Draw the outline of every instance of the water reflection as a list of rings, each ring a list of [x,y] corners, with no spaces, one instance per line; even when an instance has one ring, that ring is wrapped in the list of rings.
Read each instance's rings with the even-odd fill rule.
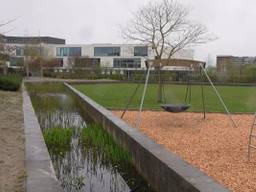
[[[71,145],[70,150],[61,155],[54,153],[54,151],[50,149],[49,150],[57,177],[61,183],[64,191],[69,192],[130,192],[130,187],[134,188],[142,178],[140,178],[134,169],[122,170],[122,168],[111,165],[105,158],[104,154],[100,149],[96,149],[92,147],[85,147],[80,144],[79,139],[81,134],[82,128],[86,126],[86,123],[80,115],[78,108],[72,97],[64,93],[49,93],[47,94],[37,94],[31,95],[33,104],[36,110],[37,116],[42,129],[49,129],[55,127],[67,128],[72,127],[74,131],[71,141]],[[145,182],[144,183],[140,191],[151,191]]]

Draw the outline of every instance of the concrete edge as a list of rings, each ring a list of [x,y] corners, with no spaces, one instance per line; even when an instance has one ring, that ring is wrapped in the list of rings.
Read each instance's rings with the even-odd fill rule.
[[[59,182],[56,177],[55,173],[49,153],[46,146],[38,120],[35,113],[31,102],[30,97],[24,87],[22,92],[23,98],[24,127],[25,137],[25,163],[26,175],[27,175],[25,183],[25,188],[27,192],[61,192],[63,191]]]
[[[102,124],[105,129],[111,134],[117,142],[127,148],[133,155],[135,165],[139,172],[148,180],[151,185],[161,192],[178,191],[187,191],[191,192],[193,191],[216,192],[228,192],[229,190],[201,171],[193,166],[189,164],[175,154],[167,150],[143,134],[138,130],[131,127],[121,119],[115,116],[109,111],[85,95],[65,82],[64,84],[69,90],[74,95],[79,99],[82,105],[81,105],[91,116],[95,122]]]
[[[63,83],[78,84],[93,84],[110,83],[120,83],[123,82],[118,80],[104,79],[97,79],[93,80],[81,79],[65,79],[47,78],[31,78],[31,77],[29,78],[24,80],[25,83]]]

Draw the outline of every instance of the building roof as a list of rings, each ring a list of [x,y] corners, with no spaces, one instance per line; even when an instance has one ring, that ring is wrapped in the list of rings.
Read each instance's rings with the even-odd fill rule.
[[[4,39],[6,43],[11,44],[37,44],[41,43],[50,44],[65,44],[65,39],[58,38],[46,36],[13,36],[3,36]]]
[[[165,66],[182,67],[191,67],[195,69],[199,69],[201,64],[204,68],[205,66],[205,62],[203,61],[188,59],[177,59],[171,58],[173,59],[168,59],[152,60],[147,60],[153,62],[153,66],[159,66],[160,62],[161,64],[161,66]]]

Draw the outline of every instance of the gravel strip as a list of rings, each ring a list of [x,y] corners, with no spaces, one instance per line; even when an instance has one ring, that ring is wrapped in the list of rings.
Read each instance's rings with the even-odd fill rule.
[[[24,191],[25,168],[24,167],[24,135],[23,122],[22,101],[22,97],[20,92],[6,92],[0,91],[0,192],[20,192]]]

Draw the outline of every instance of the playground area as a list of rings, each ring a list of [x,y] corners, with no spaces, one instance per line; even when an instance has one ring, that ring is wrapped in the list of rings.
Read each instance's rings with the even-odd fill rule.
[[[143,111],[141,114],[141,123],[140,130],[160,145],[162,145],[179,156],[186,161],[204,172],[233,191],[249,192],[256,191],[256,150],[252,150],[250,162],[248,159],[248,140],[249,132],[253,119],[253,115],[246,114],[233,115],[233,118],[238,126],[234,128],[227,115],[218,113],[210,113],[206,114],[206,119],[203,119],[202,113],[193,113],[189,112],[181,113],[174,113],[150,111]],[[123,119],[135,128],[134,122],[135,124],[138,111],[127,111]],[[122,112],[120,111],[113,111],[113,113],[120,117]]]
[[[256,135],[253,134],[252,126],[255,122],[256,116],[252,115],[255,110],[255,87],[235,86],[215,86],[202,65],[199,73],[203,71],[208,81],[208,85],[202,82],[198,85],[192,84],[188,77],[187,85],[167,84],[158,85],[149,83],[150,67],[147,71],[144,87],[141,83],[133,84],[77,85],[76,87],[97,102],[112,110],[112,112],[124,120],[133,127],[136,127],[157,143],[163,146],[180,157],[190,164],[198,168],[202,171],[233,191],[246,192],[251,192],[256,191]],[[160,102],[156,102],[156,98],[159,98],[159,89],[162,96]],[[250,144],[251,156],[248,152],[248,143],[250,137]],[[165,111],[159,111],[161,107]]]

